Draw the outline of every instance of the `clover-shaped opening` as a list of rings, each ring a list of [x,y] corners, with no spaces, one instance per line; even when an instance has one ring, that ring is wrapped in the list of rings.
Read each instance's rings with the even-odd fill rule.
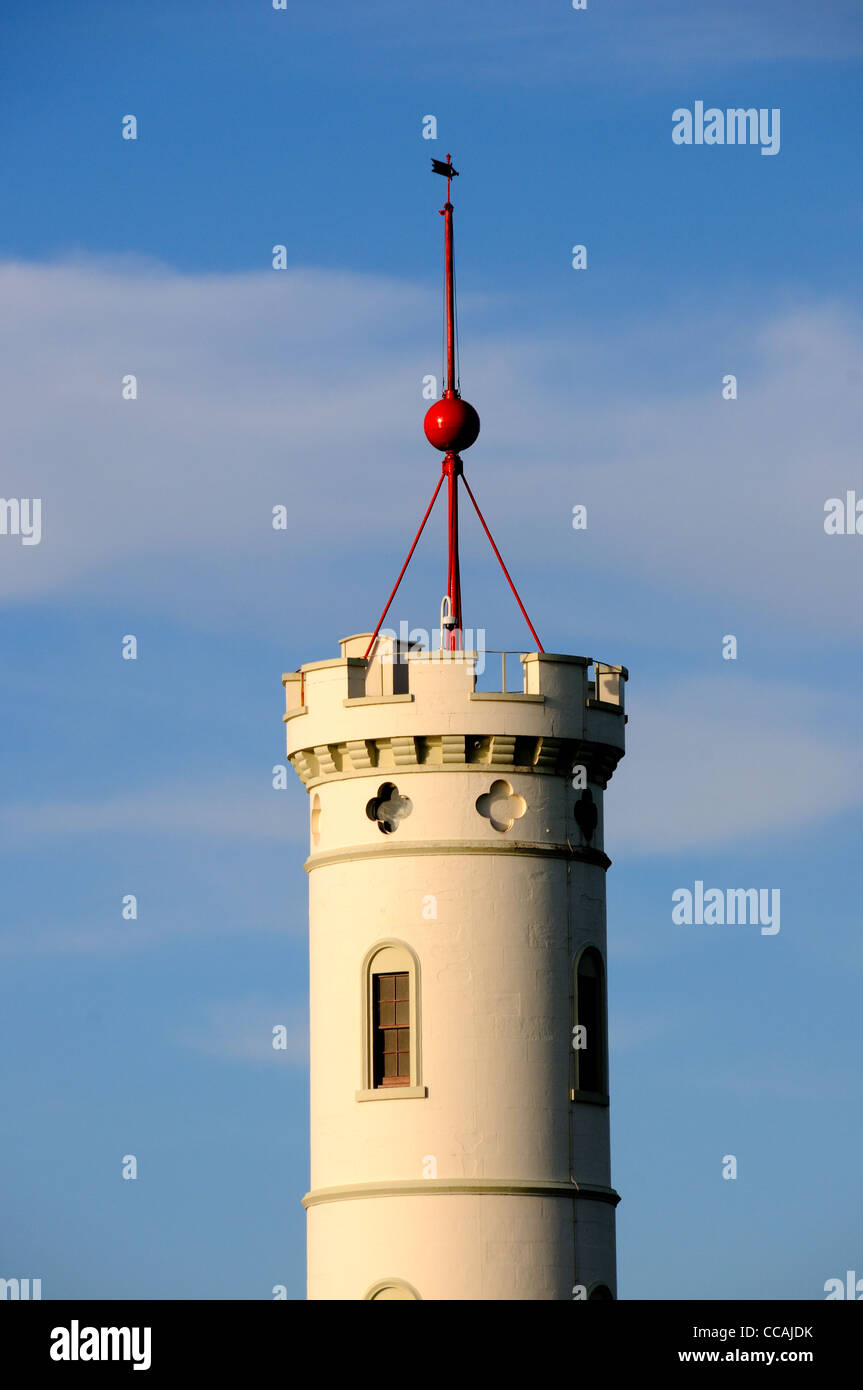
[[[575,802],[574,812],[576,823],[586,844],[590,845],[596,830],[598,822],[598,810],[591,791],[587,789],[582,792],[580,798]]]
[[[410,799],[401,795],[394,783],[385,783],[380,786],[377,797],[372,798],[367,804],[366,813],[369,819],[376,822],[380,831],[385,834],[393,833],[397,830],[399,823],[411,813],[413,806]]]
[[[476,801],[476,809],[481,816],[489,819],[492,826],[496,831],[505,832],[511,829],[515,821],[523,816],[526,810],[526,803],[523,797],[515,793],[508,780],[500,779],[492,783],[489,792],[480,795]]]
[[[311,816],[311,835],[313,844],[317,846],[320,840],[320,830],[321,808],[320,798],[318,794],[315,794],[312,805]]]

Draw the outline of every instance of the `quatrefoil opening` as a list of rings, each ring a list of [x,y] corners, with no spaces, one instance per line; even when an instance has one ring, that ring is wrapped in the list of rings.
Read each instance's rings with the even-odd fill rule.
[[[488,819],[495,830],[502,833],[509,831],[514,824],[516,819],[520,819],[526,812],[526,800],[514,792],[510,783],[502,778],[492,783],[489,792],[480,795],[476,801],[476,809],[480,815]]]
[[[385,783],[380,786],[377,797],[373,798],[367,803],[366,812],[369,819],[377,823],[379,830],[384,834],[394,833],[401,821],[412,812],[413,806],[410,799],[401,795],[395,784]]]

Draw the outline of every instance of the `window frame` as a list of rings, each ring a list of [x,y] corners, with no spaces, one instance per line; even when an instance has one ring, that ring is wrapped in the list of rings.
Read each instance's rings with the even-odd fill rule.
[[[367,952],[361,966],[361,1030],[360,1087],[355,1093],[356,1101],[367,1101],[426,1098],[429,1091],[422,1081],[421,971],[419,959],[413,949],[403,940],[387,938],[377,941]],[[374,976],[407,973],[409,989],[410,1069],[409,1084],[375,1085],[374,1037],[376,1028],[374,989]]]
[[[605,1106],[609,1106],[609,1076],[607,1002],[607,980],[605,962],[602,951],[591,941],[579,948],[572,962],[571,989],[571,1015],[573,1030],[570,1034],[570,1100]],[[599,992],[599,1023],[601,1054],[600,1061],[600,1090],[589,1090],[579,1087],[579,1050],[572,1047],[574,1028],[579,1025],[578,1008],[578,991],[579,969],[586,955],[596,963]]]
[[[412,1033],[409,971],[384,972],[371,970],[370,979],[372,994],[372,1058],[375,1089],[411,1085],[411,1053],[410,1042]],[[388,1076],[386,1068],[386,1057],[396,1056],[396,1069],[394,1074]],[[392,1022],[384,1024],[380,1018],[386,1006],[392,1006]],[[384,997],[382,981],[394,981],[391,998]],[[402,1031],[407,1033],[407,1048],[403,1047]],[[400,1012],[407,1013],[407,1020],[398,1021]],[[407,1072],[401,1070],[403,1056],[406,1060]]]

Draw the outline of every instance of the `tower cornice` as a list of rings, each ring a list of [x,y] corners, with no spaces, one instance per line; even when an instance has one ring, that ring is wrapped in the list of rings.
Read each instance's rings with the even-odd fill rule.
[[[298,749],[290,754],[289,761],[309,791],[330,781],[364,777],[384,771],[422,773],[478,771],[505,772],[528,775],[569,776],[576,765],[585,766],[587,779],[605,788],[623,754],[622,747],[580,739],[563,739],[538,735],[444,733],[432,735],[399,735],[343,741]]]

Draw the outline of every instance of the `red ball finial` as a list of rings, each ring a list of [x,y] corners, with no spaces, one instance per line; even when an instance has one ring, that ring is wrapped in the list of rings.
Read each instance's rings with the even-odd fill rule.
[[[478,437],[480,430],[480,419],[474,407],[453,393],[446,392],[443,397],[429,408],[424,419],[424,431],[429,442],[437,449],[443,452],[460,452],[470,447]]]

